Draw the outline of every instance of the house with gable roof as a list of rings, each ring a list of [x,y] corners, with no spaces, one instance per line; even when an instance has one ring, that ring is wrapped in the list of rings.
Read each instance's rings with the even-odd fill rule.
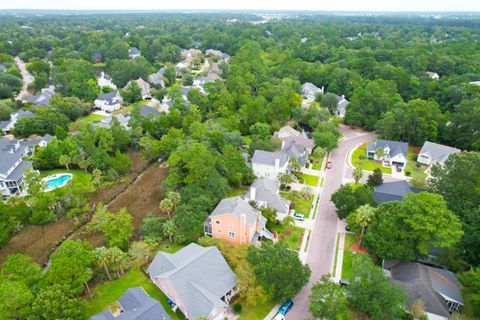
[[[258,242],[261,238],[266,238],[271,240],[275,240],[275,236],[266,228],[266,218],[262,216],[261,212],[252,207],[247,200],[239,196],[222,199],[204,223],[204,234],[210,235],[214,238],[222,239],[233,244],[249,244]]]
[[[19,119],[29,117],[34,117],[35,115],[36,114],[28,110],[27,111],[21,110],[18,111],[10,115],[10,120],[8,120],[0,121],[0,128],[4,134],[8,134],[9,133],[14,129],[15,125]]]
[[[314,101],[316,99],[316,95],[319,93],[323,94],[324,92],[324,88],[319,88],[315,85],[309,82],[305,82],[307,83],[302,84],[301,88],[300,88],[302,96],[306,99],[312,101]]]
[[[389,140],[377,139],[375,142],[367,144],[367,158],[374,159],[380,161],[390,166],[396,166],[402,169],[406,167],[408,158],[408,144],[404,142],[394,141]],[[377,149],[383,149],[383,155],[381,156],[377,155]]]
[[[462,150],[448,146],[435,143],[426,140],[417,158],[417,162],[430,166],[436,163],[443,165],[450,155],[456,153],[460,153]]]
[[[154,283],[171,301],[174,311],[180,309],[187,319],[196,319],[200,317],[205,317],[210,320],[223,320],[226,316],[227,309],[231,299],[237,292],[237,277],[225,260],[216,246],[204,247],[194,243],[192,243],[173,254],[159,251],[146,271]]]
[[[128,55],[129,59],[134,59],[141,56],[141,52],[138,48],[134,47],[133,47],[129,49]]]
[[[346,113],[346,109],[348,105],[350,102],[346,99],[344,95],[340,96],[338,95],[336,96],[337,100],[337,106],[335,112],[334,110],[334,114],[342,118],[344,118]]]
[[[133,80],[141,90],[141,95],[143,100],[148,100],[152,99],[151,94],[151,89],[150,84],[141,78],[140,78],[136,80]],[[124,88],[125,89],[129,89],[132,83],[130,80]]]
[[[34,108],[49,107],[50,105],[50,100],[55,94],[55,86],[52,85],[47,88],[42,88],[40,93],[36,95],[26,98],[26,102],[34,103]]]
[[[121,108],[121,105],[123,101],[119,91],[115,90],[114,91],[104,94],[101,95],[96,98],[94,102],[96,108],[108,113],[112,113],[117,110]]]
[[[162,88],[166,87],[165,86],[165,82],[163,78],[164,76],[164,74],[167,69],[167,67],[162,67],[155,73],[149,75],[147,81],[148,79],[148,82],[155,86]]]
[[[254,201],[257,208],[268,208],[276,210],[276,216],[277,220],[281,221],[288,215],[290,211],[291,201],[283,198],[279,193],[280,189],[280,182],[267,178],[257,178],[252,184],[249,189],[244,196],[244,199],[248,201]]]
[[[259,178],[264,177],[272,179],[277,180],[278,175],[282,173],[287,173],[289,170],[289,157],[284,152],[278,151],[274,152],[259,150],[255,150],[251,163],[252,163],[252,169],[255,175]]]
[[[111,304],[109,308],[91,317],[90,320],[147,320],[152,319],[159,320],[170,320],[170,316],[166,312],[161,303],[148,295],[142,287],[136,287],[132,288],[128,288],[117,301]]]
[[[372,193],[374,200],[379,204],[383,204],[381,203],[395,201],[402,202],[405,196],[410,193],[418,193],[424,190],[412,187],[407,181],[403,180],[398,181],[386,182],[379,185],[375,187]]]

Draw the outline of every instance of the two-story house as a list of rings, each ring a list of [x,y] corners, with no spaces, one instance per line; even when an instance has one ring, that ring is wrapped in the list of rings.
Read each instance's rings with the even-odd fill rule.
[[[255,243],[262,238],[266,238],[271,240],[275,239],[274,235],[266,229],[266,218],[257,210],[250,205],[249,202],[241,197],[236,197],[226,198],[221,201],[207,219],[204,224],[204,233],[210,235],[214,238],[222,239],[231,243],[238,244],[248,244]]]
[[[11,132],[14,128],[18,120],[22,118],[31,117],[35,116],[35,114],[29,110],[25,111],[24,110],[20,110],[10,115],[10,120],[8,120],[0,121],[0,129],[2,130],[3,134],[7,134]]]
[[[283,173],[287,173],[289,170],[289,157],[283,152],[274,152],[259,150],[255,150],[254,154],[252,158],[252,169],[255,175],[260,178],[265,177],[276,180],[279,174]]]
[[[124,88],[125,89],[129,89],[132,84],[132,83],[136,83],[139,88],[140,88],[141,92],[141,96],[143,100],[150,100],[152,99],[151,94],[151,89],[150,84],[141,78],[138,78],[140,79],[129,81],[127,84]]]
[[[112,113],[117,110],[120,109],[123,101],[119,91],[115,90],[108,93],[98,96],[94,102],[96,108],[108,113]]]
[[[404,142],[395,141],[378,139],[373,143],[367,143],[367,158],[374,159],[385,163],[390,166],[395,166],[403,170],[406,167],[408,158],[408,144]],[[383,152],[379,152],[380,149]]]
[[[268,208],[276,210],[276,216],[277,220],[281,221],[289,214],[290,210],[291,201],[284,198],[280,196],[279,192],[280,188],[280,182],[267,178],[258,178],[253,182],[251,186],[247,192],[244,196],[244,199],[248,201],[254,201],[257,208]]]
[[[310,101],[314,101],[316,98],[317,94],[323,94],[324,92],[324,88],[319,88],[315,85],[311,83],[307,82],[303,84],[302,84],[301,88],[300,88],[302,96],[306,99]]]
[[[443,165],[450,155],[456,153],[462,152],[459,149],[427,141],[426,140],[417,158],[417,162],[424,164],[429,166],[437,163]]]

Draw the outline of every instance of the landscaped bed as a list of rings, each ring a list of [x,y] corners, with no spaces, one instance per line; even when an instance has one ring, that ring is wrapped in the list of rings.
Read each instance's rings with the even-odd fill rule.
[[[366,157],[366,144],[362,144],[352,152],[352,163],[354,167],[359,168],[366,171],[372,171],[376,169],[376,168],[380,168],[383,173],[391,174],[392,173],[392,169],[388,167],[383,166],[382,163],[374,160],[368,159]],[[363,158],[361,160],[361,157],[365,157]]]
[[[294,204],[293,207],[296,213],[300,213],[304,215],[306,219],[307,218],[309,217],[311,208],[312,206],[313,199],[313,195],[310,195],[310,199],[306,200],[302,198],[303,199],[296,199],[292,196],[291,192],[280,192],[281,196],[289,200]]]
[[[314,186],[314,187],[318,185],[319,177],[319,176],[310,175],[302,173],[295,173],[295,175],[299,180],[301,182],[305,184],[310,186]]]
[[[170,316],[172,320],[180,319],[184,319],[183,315],[179,312],[174,313],[168,304],[167,298],[147,277],[139,268],[133,268],[126,273],[119,279],[103,283],[90,290],[94,300],[87,300],[87,316],[90,317],[102,311],[108,307],[108,305],[118,300],[125,291],[128,288],[140,286],[153,298],[159,301]]]

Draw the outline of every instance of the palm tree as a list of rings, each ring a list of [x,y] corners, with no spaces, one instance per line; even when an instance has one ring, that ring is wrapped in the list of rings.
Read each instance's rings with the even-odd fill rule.
[[[107,248],[103,246],[95,249],[96,259],[96,263],[98,266],[102,266],[106,272],[107,275],[110,281],[112,279],[107,267],[111,262],[111,256],[108,248]]]
[[[166,212],[169,218],[170,221],[171,219],[171,212],[174,206],[174,205],[171,199],[167,198],[165,198],[160,202],[159,207],[162,212]]]
[[[287,185],[294,182],[294,180],[292,176],[290,174],[286,173],[282,173],[278,175],[278,178],[281,184],[283,185]]]
[[[173,221],[169,220],[170,221],[166,221],[162,226],[162,228],[164,236],[168,236],[170,244],[171,242],[172,244],[172,238],[174,235],[176,231],[176,227]]]
[[[59,159],[59,163],[60,165],[64,165],[66,168],[68,172],[69,170],[69,163],[70,165],[72,161],[71,158],[67,155],[61,155]]]
[[[383,148],[378,148],[375,150],[375,154],[377,158],[378,159],[380,159],[381,160],[385,154],[385,152]]]
[[[87,172],[87,170],[90,165],[90,161],[87,159],[81,159],[80,161],[79,159],[78,166],[86,172]]]
[[[352,174],[354,178],[355,182],[356,183],[358,184],[360,180],[363,176],[363,171],[360,167],[356,167],[358,168],[355,168]]]
[[[297,158],[296,157],[292,157],[288,160],[290,161],[291,170],[297,172],[301,170],[301,167]]]
[[[127,254],[117,247],[111,247],[113,248],[108,248],[111,263],[113,268],[112,268],[116,273],[118,278],[120,278],[120,276],[124,271],[127,267],[128,262],[128,258]]]
[[[98,169],[94,169],[92,173],[94,180],[95,184],[98,186],[100,185],[101,175],[102,177],[102,172]]]
[[[355,223],[361,227],[361,233],[359,239],[359,247],[361,247],[361,240],[362,236],[365,232],[366,228],[375,214],[376,210],[377,209],[373,207],[369,204],[364,204],[366,205],[361,206],[354,211],[355,219]]]
[[[180,194],[178,192],[170,191],[172,192],[168,192],[166,197],[171,200],[172,204],[173,204],[172,211],[176,211],[175,210],[178,206],[180,204],[181,198]]]

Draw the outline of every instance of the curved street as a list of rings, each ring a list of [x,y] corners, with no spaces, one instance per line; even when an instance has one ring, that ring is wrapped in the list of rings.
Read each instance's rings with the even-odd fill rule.
[[[332,168],[327,170],[325,176],[325,181],[323,186],[318,204],[317,211],[307,253],[307,264],[311,267],[312,273],[309,281],[294,299],[294,306],[290,312],[286,315],[286,320],[294,320],[309,319],[313,318],[309,311],[309,297],[312,285],[324,274],[332,272],[334,259],[338,220],[334,204],[330,200],[331,195],[341,186],[345,179],[351,180],[350,172],[346,170],[346,158],[350,149],[357,144],[362,143],[375,138],[375,134],[355,130],[345,126],[341,126],[341,131],[344,137],[337,148],[332,152],[329,160],[332,162]]]

